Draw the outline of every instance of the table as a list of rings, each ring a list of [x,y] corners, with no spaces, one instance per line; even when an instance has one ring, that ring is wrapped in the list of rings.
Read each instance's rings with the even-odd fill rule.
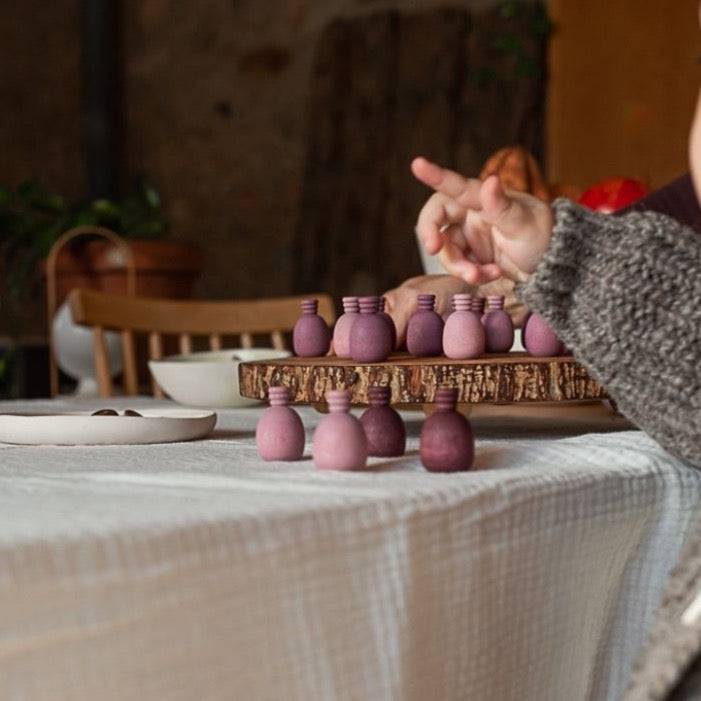
[[[422,414],[406,414],[410,449],[403,460],[374,460],[364,473],[317,473],[309,460],[290,464],[264,464],[257,458],[252,435],[260,409],[223,410],[213,437],[194,443],[137,447],[0,447],[0,698],[7,699],[436,699],[614,699],[620,696],[669,572],[700,508],[701,474],[666,454],[650,439],[600,408],[556,409],[557,421],[534,410],[495,407],[475,416],[477,471],[442,476],[422,471],[416,452]],[[0,411],[89,409],[106,404],[57,402],[0,404]],[[153,406],[154,400],[109,400],[110,406]],[[313,409],[302,408],[304,424],[311,430],[319,418]]]

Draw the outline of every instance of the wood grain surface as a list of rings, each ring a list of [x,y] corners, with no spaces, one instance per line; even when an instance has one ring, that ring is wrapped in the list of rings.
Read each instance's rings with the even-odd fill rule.
[[[241,364],[239,372],[241,395],[251,398],[266,399],[268,386],[283,385],[289,387],[293,403],[312,404],[323,402],[327,390],[347,387],[352,391],[352,404],[367,404],[367,387],[377,384],[390,386],[392,404],[427,404],[433,401],[436,388],[442,384],[458,387],[460,403],[554,402],[607,399],[605,391],[572,357],[535,358],[522,353],[511,353],[506,355],[489,355],[476,360],[452,361],[444,357],[420,358],[399,354],[382,363],[364,364],[334,357],[318,358],[293,358]]]

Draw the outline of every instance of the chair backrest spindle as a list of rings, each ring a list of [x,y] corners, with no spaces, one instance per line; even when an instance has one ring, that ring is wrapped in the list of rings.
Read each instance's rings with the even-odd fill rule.
[[[157,332],[150,332],[148,335],[149,358],[153,360],[160,360],[163,356],[163,347],[161,334]],[[152,375],[151,382],[152,392],[156,398],[164,398],[164,393]]]
[[[192,353],[192,339],[190,335],[186,333],[181,333],[179,336],[179,346],[181,354],[188,354]]]
[[[136,355],[133,333],[129,330],[125,330],[121,332],[121,342],[123,362],[123,382],[125,395],[133,396],[138,394],[138,379]]]
[[[273,347],[277,350],[285,350],[285,343],[283,333],[279,330],[274,330],[271,334],[271,339]]]
[[[105,340],[104,331],[101,326],[93,326],[94,355],[95,369],[99,392],[101,397],[107,397],[112,396],[113,390],[111,375],[109,367],[109,360]]]
[[[193,336],[206,336],[213,351],[221,349],[224,336],[239,336],[242,348],[253,348],[254,335],[268,335],[275,349],[284,349],[284,333],[291,331],[300,313],[303,296],[252,300],[222,301],[170,300],[114,295],[90,290],[73,290],[69,296],[73,317],[76,323],[93,327],[95,331],[95,367],[103,397],[111,395],[112,387],[103,330],[108,329],[122,332],[122,344],[126,362],[124,379],[125,391],[129,394],[138,391],[136,365],[129,362],[134,348],[134,333],[148,334],[149,357],[155,360],[163,358],[163,334],[178,337],[180,353],[191,353]],[[329,295],[317,294],[319,302],[318,312],[331,325],[335,319],[334,305]],[[154,383],[154,395],[164,396]]]
[[[241,347],[245,349],[249,349],[253,347],[253,339],[251,334],[247,332],[242,332],[240,336]]]

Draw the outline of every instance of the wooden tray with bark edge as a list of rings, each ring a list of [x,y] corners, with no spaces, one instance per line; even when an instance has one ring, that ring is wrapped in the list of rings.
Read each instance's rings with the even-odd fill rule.
[[[456,361],[441,357],[419,358],[404,354],[395,354],[386,361],[375,363],[361,363],[332,356],[320,358],[295,358],[243,363],[239,367],[240,392],[244,397],[263,400],[267,398],[268,386],[283,385],[290,389],[291,402],[298,404],[319,404],[325,402],[325,393],[331,389],[346,388],[352,390],[352,404],[367,404],[367,387],[378,384],[391,387],[391,404],[431,404],[437,386],[448,385],[458,388],[460,403],[560,402],[609,399],[604,390],[572,356],[537,358],[520,352],[501,355],[489,355],[473,360]]]

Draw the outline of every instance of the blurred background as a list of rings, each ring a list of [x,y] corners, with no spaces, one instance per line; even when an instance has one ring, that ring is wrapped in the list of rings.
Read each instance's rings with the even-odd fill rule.
[[[520,145],[534,156],[545,184],[574,196],[597,181],[615,176],[638,178],[654,189],[686,171],[687,136],[699,83],[697,0],[660,3],[629,0],[468,1],[426,0],[122,0],[26,0],[8,5],[0,23],[0,229],[2,304],[0,308],[0,348],[20,349],[0,356],[0,394],[31,396],[46,394],[46,341],[42,260],[61,231],[84,222],[106,225],[133,240],[146,294],[214,298],[245,298],[323,291],[333,294],[381,292],[423,271],[412,233],[414,220],[428,193],[410,178],[408,164],[419,153],[469,174],[478,174],[489,157],[503,147]],[[78,280],[108,288],[122,283],[103,250],[82,249],[59,261],[64,291]]]

